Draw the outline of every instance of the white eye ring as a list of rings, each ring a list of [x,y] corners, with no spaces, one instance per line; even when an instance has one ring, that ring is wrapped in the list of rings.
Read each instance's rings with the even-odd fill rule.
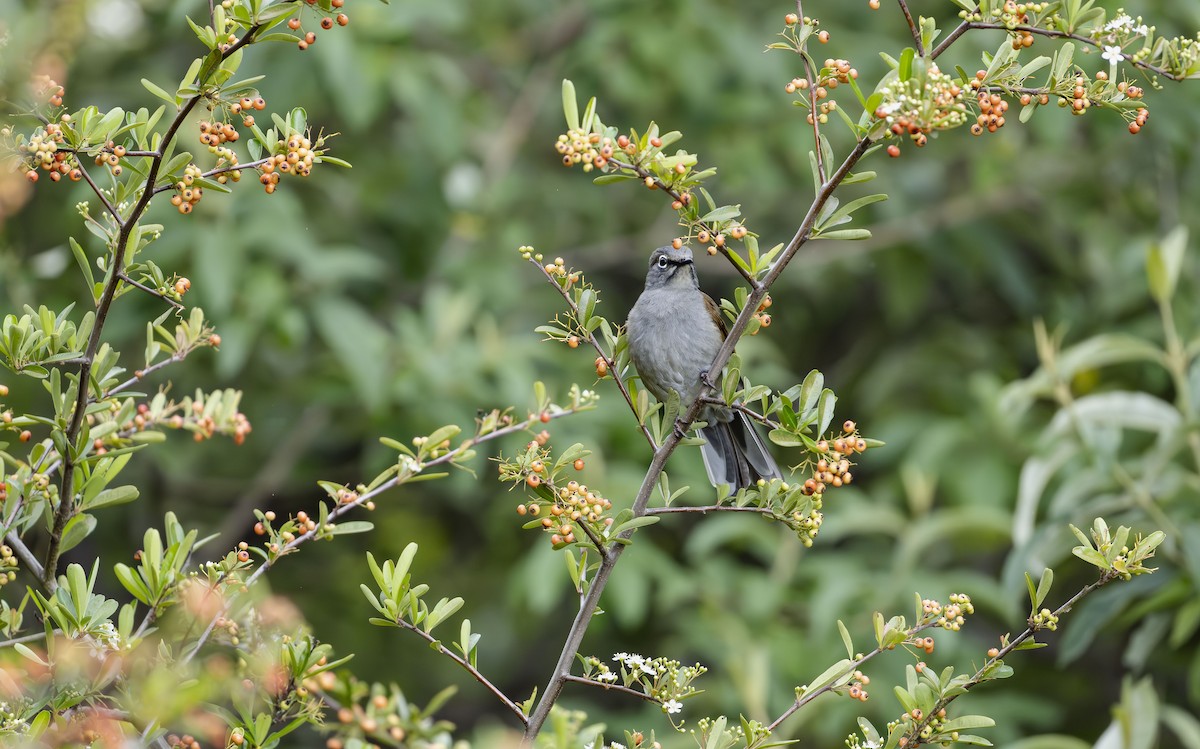
[[[657,264],[659,268],[665,269],[668,264],[668,260],[665,255],[659,257]]]

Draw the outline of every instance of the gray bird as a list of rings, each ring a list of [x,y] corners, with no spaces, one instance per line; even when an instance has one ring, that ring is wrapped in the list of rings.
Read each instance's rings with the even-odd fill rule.
[[[700,290],[690,248],[665,246],[657,249],[651,254],[645,288],[629,314],[626,329],[630,356],[644,386],[664,403],[673,389],[680,395],[681,408],[686,409],[694,400],[699,390],[701,373],[707,371],[728,333],[717,304]],[[699,431],[707,443],[702,446],[702,455],[710,482],[714,485],[727,484],[733,492],[753,484],[758,479],[782,478],[779,469],[753,425],[745,414],[722,405],[706,405],[699,415],[708,424]]]

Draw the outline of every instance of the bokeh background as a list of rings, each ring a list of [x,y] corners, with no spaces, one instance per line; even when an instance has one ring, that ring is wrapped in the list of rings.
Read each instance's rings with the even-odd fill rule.
[[[378,436],[406,440],[448,422],[470,426],[478,408],[530,408],[534,379],[562,396],[571,382],[593,387],[592,354],[539,340],[533,328],[558,312],[558,297],[514,251],[527,243],[586,272],[602,293],[601,313],[620,322],[641,287],[647,253],[675,236],[673,214],[659,195],[624,186],[600,187],[561,165],[552,145],[561,125],[560,79],[572,77],[582,96],[597,95],[605,122],[642,129],[653,118],[720,171],[712,189],[720,202],[738,203],[767,245],[789,238],[811,200],[810,129],[782,89],[799,71],[797,58],[764,51],[792,5],[766,0],[399,0],[391,5],[353,0],[349,27],[326,33],[305,54],[286,44],[249,50],[242,71],[269,73],[261,88],[272,112],[302,105],[353,170],[320,167],[268,197],[250,179],[231,197],[211,195],[187,218],[162,203],[151,214],[167,226],[153,259],[193,280],[187,301],[203,307],[224,341],[168,372],[175,389],[239,387],[255,431],[245,445],[175,439],[133,461],[142,500],[108,512],[97,535],[71,555],[119,562],[139,547],[142,530],[173,509],[187,524],[223,532],[222,549],[250,533],[253,507],[282,513],[315,507],[318,478],[353,483],[382,469],[391,458]],[[1033,515],[1040,548],[1013,544],[1021,467],[1045,451],[1054,403],[1012,408],[1004,389],[1038,370],[1032,325],[1041,318],[1070,343],[1113,331],[1162,341],[1161,321],[1145,285],[1146,247],[1180,224],[1198,232],[1200,86],[1172,85],[1147,93],[1153,120],[1136,138],[1112,112],[1074,118],[1052,107],[983,139],[951,131],[893,161],[878,153],[867,165],[892,200],[863,211],[874,239],[809,245],[774,289],[773,327],[739,347],[756,381],[786,389],[816,367],[839,394],[839,413],[889,445],[865,456],[853,486],[832,494],[819,543],[808,551],[778,527],[742,517],[670,519],[641,534],[618,568],[583,650],[605,658],[618,649],[704,662],[711,670],[683,717],[741,713],[768,721],[842,649],[835,623],[841,617],[867,650],[871,611],[911,615],[913,591],[935,598],[969,591],[980,612],[959,635],[940,635],[932,663],[970,668],[1004,632],[1024,628],[1024,570],[1057,565],[1056,602],[1091,579],[1084,564],[1070,558],[1066,523],[1087,524],[1096,513],[1149,530],[1145,505],[1117,486],[1061,498]],[[304,549],[267,576],[274,590],[292,595],[320,639],[359,656],[350,664],[360,677],[399,684],[419,704],[450,682],[461,688],[444,713],[480,746],[497,745],[507,718],[476,684],[413,637],[367,625],[365,551],[394,558],[410,540],[421,544],[415,572],[439,595],[462,595],[481,642],[480,667],[519,700],[545,681],[575,607],[564,566],[537,532],[521,531],[511,495],[482,455],[474,471],[389,494],[374,514],[375,531]],[[1196,466],[1179,459],[1181,481],[1151,498],[1176,526],[1160,571],[1076,611],[1048,648],[1015,656],[1016,677],[968,697],[1000,721],[988,734],[1000,747],[1045,732],[1097,740],[1126,678],[1148,675],[1161,698],[1192,713],[1200,707]],[[156,106],[140,77],[171,88],[196,52],[182,14],[201,14],[204,2],[152,0],[1,1],[9,82],[36,56],[67,89],[67,105]],[[0,312],[87,301],[65,240],[84,233],[73,208],[84,188],[6,180],[0,229]],[[600,409],[552,424],[554,445],[583,441],[593,450],[584,478],[620,504],[633,496],[649,456],[612,384],[599,382]],[[825,54],[850,60],[870,82],[911,39],[896,8],[814,0],[805,5],[833,35]],[[880,726],[900,711],[887,686],[911,659],[897,653],[874,664],[869,704],[826,697],[783,728],[808,746],[840,745],[860,709]],[[563,699],[616,729],[657,727],[668,746],[685,746],[655,708],[571,687]],[[1073,373],[1076,394],[1133,389],[1170,401],[1177,395],[1161,367],[1137,362]],[[116,306],[108,330],[134,359],[154,300],[131,295]],[[1172,34],[1200,28],[1200,5],[1144,0],[1127,9]],[[711,501],[696,450],[680,450],[670,464],[673,485],[690,484],[689,504]],[[1194,261],[1187,261],[1174,311],[1186,341],[1200,330]],[[1001,35],[967,37],[944,60],[972,71]],[[736,278],[718,259],[703,259],[698,270],[709,293],[731,297]],[[1056,487],[1105,470],[1102,458],[1075,457]],[[914,11],[954,22],[953,3],[916,1]],[[36,404],[45,394],[30,387],[11,402]],[[41,53],[13,60],[16,47]],[[111,577],[106,593],[124,599]]]

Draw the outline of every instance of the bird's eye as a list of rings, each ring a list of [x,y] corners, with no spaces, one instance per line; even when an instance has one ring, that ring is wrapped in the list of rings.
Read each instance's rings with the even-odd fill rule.
[[[660,256],[657,263],[658,267],[665,269],[668,264],[668,259],[664,256]]]

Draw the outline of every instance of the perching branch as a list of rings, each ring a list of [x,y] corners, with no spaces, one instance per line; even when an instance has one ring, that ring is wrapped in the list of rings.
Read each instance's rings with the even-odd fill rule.
[[[914,40],[916,50],[919,57],[925,57],[925,51],[921,37],[921,33],[905,0],[898,0],[898,3],[904,15]]]
[[[158,291],[142,284],[134,280],[123,272],[118,274],[122,281],[150,295],[160,299],[166,302],[173,307],[180,310],[186,308],[183,304],[175,300],[170,298]]]
[[[567,675],[563,681],[574,683],[587,685],[600,688],[606,691],[611,691],[626,694],[650,702],[657,704],[661,704],[656,698],[643,692],[627,687],[621,685],[604,683],[600,681],[572,675]]]
[[[751,318],[769,289],[798,251],[808,240],[817,217],[829,198],[871,146],[871,139],[865,138],[859,142],[829,179],[821,186],[795,235],[762,282],[753,281],[752,290],[742,310],[709,368],[708,372],[720,372],[728,361],[737,342],[745,332]],[[571,626],[551,676],[530,716],[523,739],[526,746],[536,737],[560,694],[588,626],[613,569],[627,545],[613,541]],[[677,421],[677,429],[673,429],[655,452],[631,508],[634,519],[646,515],[648,502],[668,459],[704,407],[704,399],[712,391],[711,384],[702,382],[699,392],[689,408]],[[632,529],[619,535],[627,540],[633,534]]]

